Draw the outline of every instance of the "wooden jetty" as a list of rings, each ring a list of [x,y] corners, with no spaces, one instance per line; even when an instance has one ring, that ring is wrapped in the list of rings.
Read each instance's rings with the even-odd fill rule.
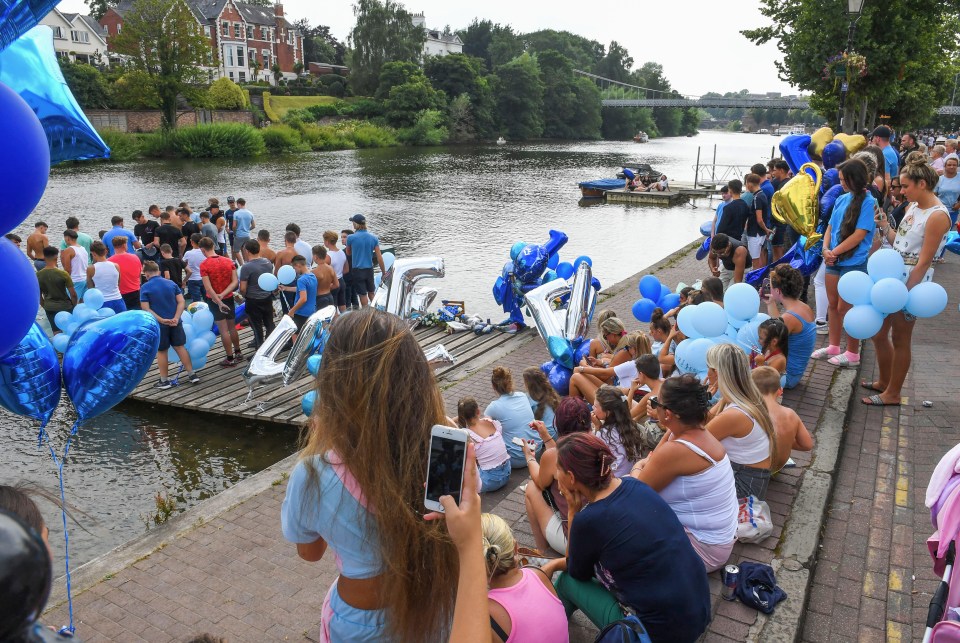
[[[127,399],[142,403],[173,407],[184,410],[225,415],[249,421],[291,425],[300,425],[305,419],[301,410],[302,396],[313,387],[314,377],[305,372],[304,377],[288,386],[279,381],[253,389],[253,394],[248,401],[248,389],[242,375],[246,367],[246,361],[234,367],[223,368],[218,364],[226,356],[218,337],[218,342],[210,352],[207,365],[197,372],[201,379],[199,384],[191,384],[182,377],[178,385],[165,390],[154,389],[159,379],[159,372],[155,361],[142,381]],[[456,358],[456,364],[439,368],[435,373],[441,387],[462,379],[536,337],[536,331],[528,329],[512,334],[495,331],[480,335],[470,332],[447,334],[439,327],[415,329],[414,334],[424,351],[440,343]],[[245,327],[240,330],[241,347],[245,347],[253,338],[252,330]],[[180,364],[170,364],[170,375],[175,376],[180,368]],[[244,355],[248,358],[253,355],[253,350],[244,348]]]
[[[715,186],[694,185],[693,183],[678,182],[670,181],[670,190],[662,192],[656,191],[647,192],[639,190],[631,191],[621,188],[603,191],[603,199],[609,203],[622,203],[673,206],[692,198],[699,198],[708,197],[719,194],[719,187]]]

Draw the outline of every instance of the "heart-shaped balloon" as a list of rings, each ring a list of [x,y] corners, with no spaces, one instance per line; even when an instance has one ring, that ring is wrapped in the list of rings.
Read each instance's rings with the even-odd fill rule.
[[[846,149],[840,141],[835,140],[830,142],[824,147],[822,157],[824,168],[829,170],[834,168],[846,159]]]
[[[811,157],[822,158],[825,146],[834,139],[834,133],[832,129],[826,126],[820,128],[812,135],[808,151]]]
[[[37,420],[46,425],[59,403],[61,392],[61,379],[59,362],[56,351],[40,326],[34,323],[16,348],[0,359],[0,405],[12,413]]]
[[[773,216],[779,221],[788,224],[796,231],[807,238],[806,248],[808,249],[821,239],[822,235],[816,232],[819,212],[818,192],[822,176],[820,168],[816,164],[809,163],[802,166],[800,171],[775,193],[771,203]],[[813,172],[816,176],[816,182],[807,171]]]
[[[1,0],[0,5],[2,18],[0,18],[0,50],[4,49],[32,28],[58,4],[60,0]]]
[[[128,311],[114,316],[86,323],[74,331],[63,358],[63,378],[67,393],[76,409],[81,422],[92,418],[108,410],[124,399],[142,380],[156,356],[160,340],[160,328],[158,322],[149,314],[143,311]]]
[[[839,142],[844,145],[848,158],[857,152],[865,148],[867,144],[866,138],[862,135],[857,134],[855,135],[840,133],[835,136],[834,140]]]

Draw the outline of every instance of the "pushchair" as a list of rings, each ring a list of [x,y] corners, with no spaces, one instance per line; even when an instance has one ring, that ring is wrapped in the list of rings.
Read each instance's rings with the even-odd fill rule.
[[[955,448],[941,461],[932,477],[926,503],[931,510],[932,523],[936,530],[926,543],[933,560],[933,571],[942,578],[929,605],[923,643],[960,643],[960,569],[955,566],[957,541],[960,536],[960,472],[956,471],[958,461]]]

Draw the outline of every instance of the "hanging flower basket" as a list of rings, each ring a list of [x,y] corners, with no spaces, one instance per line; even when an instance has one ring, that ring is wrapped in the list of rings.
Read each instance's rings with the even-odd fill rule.
[[[867,75],[867,62],[866,57],[857,53],[842,52],[828,59],[822,71],[821,76],[824,80],[837,79],[844,79],[848,82],[852,82]]]

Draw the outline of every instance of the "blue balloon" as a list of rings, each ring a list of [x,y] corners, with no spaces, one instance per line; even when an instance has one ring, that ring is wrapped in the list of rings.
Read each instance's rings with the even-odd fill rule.
[[[0,359],[0,406],[13,413],[40,421],[42,425],[46,425],[59,403],[61,392],[61,382],[59,361],[54,347],[41,328],[35,323],[14,349]],[[66,336],[60,334],[57,338]]]
[[[46,15],[57,5],[59,0],[3,0],[3,16],[0,20],[0,50],[4,49],[13,43],[21,36],[38,24],[42,18]]]
[[[196,330],[202,333],[204,331],[210,331],[214,325],[213,313],[206,309],[205,309],[194,312],[192,324]]]
[[[555,270],[560,262],[559,253],[554,253],[550,255],[548,261],[548,265],[547,263],[549,269]]]
[[[628,168],[623,168],[622,172],[624,173],[625,178],[631,180],[635,178],[635,174],[632,169]]]
[[[587,256],[578,256],[573,263],[574,268],[575,272],[579,267],[581,263],[585,263],[592,267],[592,259]]]
[[[0,326],[0,356],[5,355],[16,347],[34,324],[39,305],[39,287],[35,269],[29,259],[12,243],[0,243],[0,273],[3,277],[0,281],[0,299],[4,306],[3,322]],[[16,182],[8,173],[0,185],[8,185]],[[0,219],[11,212],[5,206],[0,212]],[[11,150],[5,146],[12,132],[7,132],[8,138],[4,144],[4,150]],[[5,190],[0,187],[0,194]],[[0,109],[0,113],[7,114]]]
[[[186,323],[181,320],[182,327],[184,331],[186,338],[186,343],[188,344],[192,341],[197,338],[198,334],[199,334],[195,326],[191,323]]]
[[[83,303],[91,309],[95,311],[99,310],[103,306],[104,300],[104,296],[102,292],[94,287],[85,291],[83,297]]]
[[[53,347],[61,354],[65,352],[69,343],[70,339],[70,335],[62,332],[53,337],[52,342]]]
[[[78,323],[82,323],[92,318],[96,315],[96,311],[82,302],[73,308],[72,319]]]
[[[942,312],[946,306],[948,299],[947,293],[941,285],[934,282],[925,282],[916,285],[910,290],[906,307],[907,312],[919,318],[927,318],[935,316]]]
[[[567,368],[553,361],[544,364],[541,368],[549,368],[546,372],[548,380],[551,385],[557,392],[560,396],[565,396],[569,394],[569,383],[573,373],[571,369]]]
[[[832,169],[841,163],[846,159],[846,149],[843,144],[839,141],[834,140],[827,144],[824,148],[822,155],[823,165],[825,169]]]
[[[279,285],[279,281],[277,277],[270,273],[262,273],[258,279],[258,286],[263,290],[267,292],[271,292],[277,289]]]
[[[840,297],[846,302],[855,306],[860,305],[870,305],[871,292],[874,282],[868,274],[860,271],[852,271],[841,276],[837,286]]]
[[[728,324],[726,312],[720,305],[713,302],[704,302],[694,307],[695,314],[692,320],[695,329],[702,337],[716,337],[725,333]],[[703,370],[698,368],[696,371]]]
[[[301,408],[304,415],[309,417],[312,413],[317,399],[317,392],[312,390],[307,392],[302,399]]]
[[[737,343],[745,352],[749,353],[752,351],[760,353],[761,349],[758,332],[759,323],[748,322],[738,330],[736,338]]]
[[[885,278],[905,279],[905,265],[902,257],[899,252],[891,248],[883,248],[873,253],[869,258],[867,264],[867,272],[873,281],[879,281]]]
[[[831,188],[839,185],[839,171],[834,167],[823,172],[820,191],[821,196],[825,194]]]
[[[655,302],[659,300],[661,291],[661,284],[656,276],[647,274],[640,279],[639,286],[639,290],[642,296]]]
[[[517,280],[522,284],[531,284],[536,283],[546,269],[549,256],[543,246],[535,244],[527,244],[521,251],[514,262],[514,274]]]
[[[696,314],[695,306],[689,305],[682,308],[677,315],[677,328],[688,338],[697,338],[701,336],[695,327],[693,321]]]
[[[297,276],[294,268],[290,265],[280,266],[277,272],[277,276],[280,284],[289,285],[295,281]]]
[[[657,304],[652,300],[644,297],[635,302],[632,307],[632,313],[637,320],[644,323],[648,323],[651,321],[652,315],[657,306]]]
[[[730,318],[740,320],[747,320],[752,318],[759,312],[760,298],[757,290],[745,283],[738,283],[730,286],[724,294],[723,302],[725,311]]]
[[[560,262],[557,266],[555,270],[558,276],[563,279],[568,279],[573,276],[574,272],[574,268],[572,264],[568,262]]]
[[[4,143],[0,152],[0,176],[4,177],[0,185],[0,197],[4,204],[0,217],[0,235],[6,234],[18,226],[36,207],[46,188],[50,167],[50,151],[46,136],[40,122],[30,107],[13,89],[0,84],[0,111],[4,120]]]
[[[547,340],[547,345],[550,356],[560,364],[571,369],[574,367],[574,352],[569,340],[558,336],[550,336]]]
[[[192,361],[197,360],[207,355],[210,349],[209,345],[203,340],[198,338],[190,341],[186,344],[187,351]]]
[[[208,359],[209,354],[205,354],[196,358],[191,357],[191,363],[194,371],[199,370],[206,366]]]
[[[685,339],[678,344],[674,354],[676,367],[683,373],[697,373],[706,370],[706,353],[713,344],[711,340],[705,338]]]
[[[547,283],[554,280],[558,278],[556,271],[551,269],[545,271],[541,280],[542,283]]]
[[[212,331],[208,330],[207,331],[199,332],[197,338],[204,340],[208,345],[211,349],[216,343],[217,339],[216,335]]]
[[[861,340],[865,340],[871,338],[879,332],[882,326],[884,319],[883,315],[871,305],[855,305],[844,315],[843,325],[845,332],[851,337]]]
[[[67,311],[61,311],[55,314],[54,321],[57,327],[62,330],[72,321],[72,317],[71,312]]]
[[[598,278],[594,277],[593,277],[591,281],[591,285],[598,293],[602,288],[601,283]]]
[[[945,245],[945,249],[949,250],[954,253],[960,254],[960,232],[953,230],[948,233],[948,237],[947,241]]]
[[[313,376],[317,376],[320,368],[322,359],[322,355],[311,355],[307,360],[306,364],[308,372]]]
[[[710,237],[713,229],[713,219],[708,220],[701,224],[699,230],[702,235],[706,237]]]
[[[843,187],[841,185],[837,184],[826,190],[820,200],[821,220],[829,220],[833,210],[833,208],[838,197],[844,193]]]
[[[874,284],[870,293],[870,302],[881,314],[890,314],[902,310],[907,304],[909,294],[905,284],[898,279],[890,278],[884,278]]]
[[[102,307],[97,311],[101,318],[105,318],[112,317],[117,314],[115,310],[107,307]]]
[[[76,408],[80,422],[88,420],[108,410],[121,401],[140,383],[156,356],[160,340],[160,326],[151,315],[143,311],[128,311],[111,317],[87,323],[76,331],[63,358],[63,378],[67,393]]]
[[[35,113],[44,131],[48,144],[50,163],[55,164],[66,161],[109,157],[110,150],[87,118],[75,99],[62,74],[53,44],[53,35],[50,27],[42,25],[32,29],[0,53],[0,81],[19,94]]]
[[[681,298],[679,294],[675,293],[671,293],[664,297],[660,302],[660,306],[664,311],[668,311],[679,306]]]
[[[810,135],[791,135],[784,138],[780,143],[779,148],[782,156],[787,163],[793,173],[796,174],[800,171],[800,167],[811,160],[809,154],[808,150],[811,140]]]
[[[705,258],[709,252],[711,243],[711,238],[707,237],[702,243],[699,249],[697,249],[696,254],[696,259],[699,261]]]
[[[574,356],[574,360],[575,366],[579,364],[589,355],[591,340],[585,339],[575,351]]]
[[[511,261],[516,260],[523,248],[527,245],[526,242],[518,241],[511,246],[510,253],[509,252]]]
[[[658,304],[662,306],[662,300],[669,295],[674,293],[669,287],[662,283],[661,286],[660,293],[657,300]]]

